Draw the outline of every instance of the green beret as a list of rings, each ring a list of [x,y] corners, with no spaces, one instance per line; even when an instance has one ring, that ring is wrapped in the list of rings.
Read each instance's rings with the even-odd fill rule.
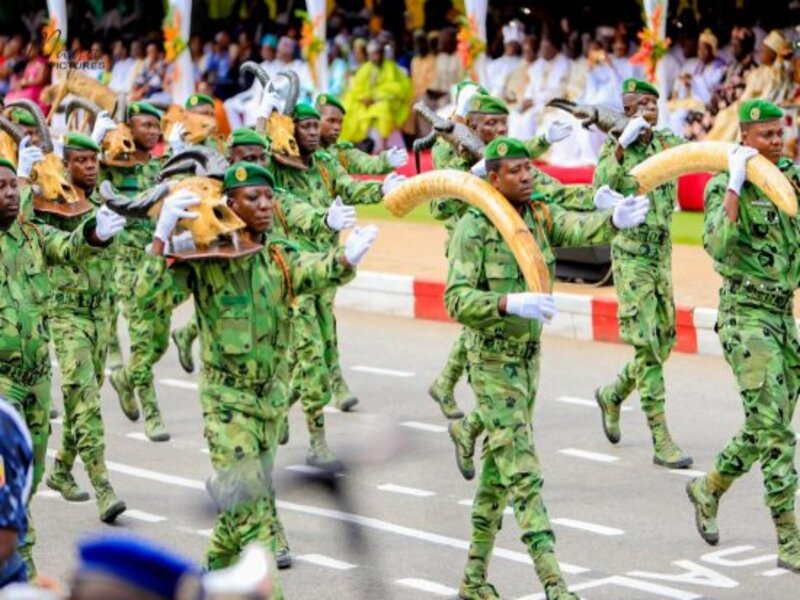
[[[300,121],[312,119],[320,119],[320,115],[314,107],[307,103],[300,103],[296,105],[293,114],[293,119],[296,121]]]
[[[484,152],[484,157],[486,161],[524,158],[531,159],[530,154],[524,143],[516,138],[501,136],[489,143]]]
[[[644,80],[633,78],[624,79],[622,86],[622,94],[633,93],[637,93],[655,95],[658,99],[659,93],[656,87]]]
[[[326,94],[321,94],[317,97],[316,101],[316,105],[317,109],[321,109],[324,105],[331,105],[337,108],[344,114],[346,114],[345,108],[341,103],[337,97],[332,94]]]
[[[509,115],[509,110],[503,101],[491,95],[477,94],[471,98],[469,105],[469,113],[494,114],[498,114]]]
[[[63,144],[64,149],[79,150],[90,150],[96,152],[100,152],[100,148],[90,136],[77,132],[69,132],[64,135]]]
[[[214,99],[208,95],[196,93],[191,95],[185,102],[185,108],[190,109],[200,105],[206,105],[215,106]]]
[[[10,115],[10,119],[13,123],[33,127],[37,126],[34,116],[28,110],[21,108],[12,108]]]
[[[268,170],[261,166],[250,162],[240,162],[230,167],[225,173],[223,186],[225,190],[247,186],[259,186],[266,185],[270,187],[274,187],[274,179],[272,175]]]
[[[460,93],[463,88],[467,86],[476,86],[479,94],[489,95],[488,90],[479,84],[469,79],[465,79],[456,84],[456,94]]]
[[[0,168],[4,167],[9,169],[15,174],[16,174],[16,170],[13,163],[10,161],[4,158],[0,157]]]
[[[262,135],[252,129],[246,128],[238,128],[232,132],[228,140],[229,146],[256,145],[267,149],[267,141]]]
[[[160,111],[151,104],[146,102],[138,101],[134,102],[131,102],[128,107],[128,119],[138,115],[147,115],[154,116],[160,119],[162,115]]]
[[[741,124],[772,121],[783,117],[783,112],[778,106],[771,102],[760,99],[746,100],[741,102],[738,113],[739,120]]]

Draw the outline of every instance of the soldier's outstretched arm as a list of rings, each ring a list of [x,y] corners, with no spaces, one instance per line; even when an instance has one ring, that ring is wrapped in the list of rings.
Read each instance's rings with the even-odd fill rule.
[[[294,295],[314,294],[328,288],[342,285],[353,279],[355,275],[355,268],[346,261],[343,247],[338,247],[326,253],[318,253],[302,251],[292,244],[284,241],[277,241],[270,244],[270,251],[276,261],[283,261],[287,268],[283,275],[290,277],[291,291]]]
[[[335,179],[335,195],[340,196],[345,204],[353,205],[358,204],[376,204],[382,201],[383,195],[381,191],[381,181],[364,181],[355,179],[349,175],[339,161],[335,161],[334,168],[336,172],[332,174]]]
[[[551,145],[547,140],[545,135],[541,134],[524,142],[524,143],[530,154],[531,158],[535,160],[548,151]]]
[[[382,152],[378,155],[371,155],[354,147],[340,150],[345,154],[349,173],[369,175],[384,175],[392,171],[393,167],[389,163],[387,156],[389,151]]]
[[[330,231],[326,223],[327,209],[316,207],[288,191],[284,190],[276,191],[276,201],[278,202],[284,216],[290,237],[299,234],[303,237],[315,239]]]
[[[738,221],[732,221],[729,217],[724,205],[728,184],[728,177],[723,172],[711,178],[705,189],[704,200],[704,224],[702,237],[704,249],[714,260],[724,261],[739,239],[739,226]]]
[[[581,246],[588,246],[605,244],[611,241],[618,231],[612,224],[612,211],[596,212],[579,212],[566,209],[560,205],[549,204],[551,224],[550,236],[552,245],[560,247]]]
[[[155,315],[163,305],[163,298],[165,293],[171,293],[176,290],[188,296],[192,293],[194,275],[194,267],[192,263],[186,261],[173,263],[171,267],[164,256],[155,256],[147,253],[136,278],[136,286],[132,292],[135,296],[138,306],[143,310]]]
[[[618,144],[616,140],[609,136],[601,149],[598,160],[593,179],[593,185],[596,189],[605,184],[614,190],[627,195],[635,194],[638,188],[636,180],[630,175],[621,162],[617,158],[616,152]]]

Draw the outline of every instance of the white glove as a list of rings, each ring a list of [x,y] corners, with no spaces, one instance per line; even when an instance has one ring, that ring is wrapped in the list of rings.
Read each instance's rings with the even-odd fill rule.
[[[188,211],[186,208],[199,204],[200,200],[196,194],[186,190],[179,190],[164,201],[155,229],[154,237],[167,243],[177,224],[180,219],[192,219],[197,218],[198,213]]]
[[[186,132],[186,128],[184,124],[176,121],[172,126],[166,140],[171,149],[173,154],[178,154],[186,150],[188,145],[183,138]]]
[[[465,117],[469,111],[470,100],[479,93],[479,86],[476,84],[471,84],[463,87],[458,94],[456,101],[456,115],[460,117]]]
[[[389,165],[394,169],[404,166],[408,163],[408,153],[404,149],[393,147],[386,151],[386,158]]]
[[[486,163],[485,159],[481,159],[471,167],[470,172],[473,176],[484,178],[487,174]]]
[[[641,116],[637,116],[629,121],[623,130],[618,139],[619,144],[624,148],[626,148],[632,144],[640,136],[643,131],[650,128],[650,124]]]
[[[406,176],[393,172],[388,175],[384,180],[382,186],[382,194],[386,195],[399,185],[403,183],[407,179]]]
[[[377,226],[373,225],[366,225],[368,226],[355,228],[353,232],[348,238],[345,244],[344,255],[347,263],[355,267],[373,244],[377,236],[378,230]]]
[[[337,197],[329,208],[326,217],[326,223],[329,228],[335,231],[341,231],[352,227],[356,221],[356,212],[355,207],[344,205],[340,197]]]
[[[264,91],[259,102],[258,111],[258,116],[269,117],[272,112],[280,107],[282,100],[278,93],[270,88],[264,89]]]
[[[758,154],[756,149],[748,146],[736,145],[728,154],[728,164],[729,176],[728,189],[739,195],[743,184],[746,178],[746,166],[749,159]]]
[[[35,146],[29,145],[30,141],[30,137],[26,135],[21,141],[18,148],[17,167],[17,177],[22,178],[30,178],[32,170],[35,164],[44,160],[44,155],[41,149]]]
[[[103,204],[97,212],[96,217],[96,224],[95,233],[98,239],[104,242],[115,236],[123,230],[126,223],[126,219]]]
[[[607,185],[602,185],[596,192],[593,198],[593,202],[598,211],[603,211],[613,209],[624,197],[622,194],[613,190]]]
[[[549,125],[544,137],[549,144],[553,144],[565,139],[572,133],[572,124],[568,122],[560,120],[556,120]]]
[[[647,213],[649,209],[649,199],[645,196],[629,196],[620,201],[614,208],[612,219],[613,224],[619,229],[627,229],[641,225],[645,221]]]
[[[117,128],[117,124],[109,115],[108,111],[101,111],[96,118],[91,135],[92,140],[97,144],[101,145],[104,138],[107,133]]]
[[[524,292],[525,293],[514,293],[506,295],[506,313],[512,315],[527,319],[535,319],[544,322],[551,320],[557,313],[554,299],[552,295],[548,294]]]

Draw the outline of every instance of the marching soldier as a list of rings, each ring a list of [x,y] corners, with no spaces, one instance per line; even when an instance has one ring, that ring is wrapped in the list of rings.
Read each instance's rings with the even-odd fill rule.
[[[107,523],[113,522],[126,508],[125,503],[117,498],[110,483],[104,457],[105,445],[100,396],[113,313],[108,285],[114,271],[110,253],[103,253],[77,265],[53,265],[48,270],[51,292],[48,322],[60,369],[64,411],[61,447],[46,482],[50,488],[60,492],[66,500],[76,502],[89,500],[89,494],[80,489],[72,474],[75,458],[80,455],[96,494],[100,519]],[[87,218],[96,214],[102,203],[97,191],[99,147],[89,136],[69,131],[63,138],[64,161],[72,183],[81,199],[90,203],[91,213],[72,217],[65,217],[42,211],[35,211],[35,221],[69,233],[79,228]]]
[[[538,384],[541,324],[556,315],[553,296],[527,292],[524,279],[510,249],[488,217],[473,209],[466,212],[455,229],[448,252],[448,271],[445,301],[449,315],[465,326],[465,344],[468,354],[469,379],[488,438],[484,446],[480,477],[472,511],[472,534],[467,565],[459,589],[459,598],[467,600],[492,600],[501,597],[486,579],[488,565],[505,506],[509,500],[548,600],[578,599],[566,589],[554,552],[555,540],[541,495],[543,480],[534,447],[532,424],[533,405]],[[571,212],[533,192],[533,177],[529,166],[530,154],[523,141],[499,136],[486,147],[485,158],[490,183],[514,206],[530,229],[546,260],[552,285],[555,261],[551,247],[607,243],[619,229],[634,227],[644,221],[648,203],[646,198],[625,198],[612,212],[582,213]],[[459,467],[466,450],[454,437]]]
[[[171,285],[181,287],[192,292],[201,329],[202,363],[200,390],[206,436],[217,477],[214,485],[221,510],[213,531],[207,561],[212,570],[230,565],[247,542],[258,541],[274,552],[280,566],[288,566],[291,561],[283,529],[276,512],[270,473],[288,405],[286,384],[289,380],[289,305],[297,294],[310,294],[328,286],[342,284],[354,276],[354,268],[372,244],[377,231],[373,226],[356,231],[344,246],[319,255],[305,254],[289,243],[267,239],[273,220],[273,177],[264,167],[244,162],[227,169],[223,186],[230,208],[247,224],[243,236],[264,246],[253,254],[237,258],[179,262],[170,270],[162,256],[178,220],[195,217],[187,209],[200,201],[192,193],[177,193],[165,200],[157,223],[152,251],[157,257],[147,260],[147,278],[140,278],[138,292],[145,306]],[[143,283],[149,279],[157,284]]]
[[[777,209],[756,186],[746,180],[747,161],[759,154],[776,164],[798,191],[800,184],[800,170],[790,159],[781,156],[783,145],[782,111],[772,103],[762,100],[743,101],[739,113],[742,144],[729,153],[729,172],[716,175],[706,186],[703,245],[723,278],[716,327],[726,360],[734,372],[745,414],[744,424],[717,456],[713,468],[704,476],[696,478],[687,485],[688,495],[695,508],[696,524],[701,537],[712,546],[718,543],[719,533],[716,517],[721,497],[738,478],[747,473],[756,462],[760,463],[765,491],[765,500],[776,528],[778,541],[778,566],[800,574],[800,534],[796,523],[795,506],[798,478],[794,462],[796,445],[792,422],[800,387],[800,343],[793,314],[793,293],[800,285],[800,264],[797,253],[800,242],[800,222]]]
[[[50,425],[48,420],[51,399],[50,384],[51,370],[48,349],[49,336],[45,322],[50,292],[46,271],[47,265],[68,263],[74,265],[85,262],[122,230],[125,220],[107,209],[100,209],[96,215],[71,232],[62,232],[46,225],[34,225],[27,219],[20,219],[20,184],[27,188],[33,164],[43,159],[43,153],[25,138],[20,143],[16,172],[10,161],[0,158],[0,253],[4,258],[4,269],[0,274],[0,393],[23,417],[33,439],[34,463],[32,479],[32,493],[43,477]],[[33,524],[29,517],[28,533],[20,551],[27,564],[29,577],[34,580],[36,573],[32,557],[32,549],[36,538]]]
[[[332,382],[342,377],[334,374],[340,369],[335,317],[333,310],[335,286],[318,295],[298,295],[292,306],[292,348],[295,355],[291,386],[293,401],[301,400],[310,435],[310,447],[306,463],[315,466],[334,465],[335,459],[327,444],[325,436],[323,407],[330,403],[332,396]],[[320,148],[320,115],[310,104],[298,104],[294,111],[295,135],[301,158],[308,168],[303,170],[273,160],[276,185],[315,207],[326,210],[339,196],[345,204],[363,204],[380,202],[384,194],[403,180],[402,176],[389,175],[383,183],[353,180],[333,156]],[[308,236],[300,232],[292,232],[291,238],[304,249],[327,252],[338,245],[338,230],[332,229],[322,236]],[[343,411],[348,411],[359,401],[352,395],[337,394],[335,405]]]
[[[612,260],[615,289],[617,294],[620,337],[634,347],[634,359],[626,364],[614,383],[597,389],[595,396],[602,413],[602,425],[607,439],[613,444],[620,442],[620,407],[635,388],[639,391],[642,410],[646,415],[651,432],[654,451],[653,463],[669,468],[688,468],[693,462],[673,440],[667,426],[664,403],[666,394],[663,369],[676,340],[676,324],[671,272],[671,239],[670,230],[678,185],[673,181],[656,188],[649,195],[652,207],[644,226],[622,233],[612,241]],[[595,185],[605,184],[624,194],[636,193],[637,184],[629,173],[632,168],[646,159],[670,147],[684,143],[682,139],[667,131],[653,129],[658,120],[658,90],[648,82],[636,79],[628,79],[623,82],[622,98],[625,114],[631,119],[617,140],[609,137],[601,150],[594,178]]]

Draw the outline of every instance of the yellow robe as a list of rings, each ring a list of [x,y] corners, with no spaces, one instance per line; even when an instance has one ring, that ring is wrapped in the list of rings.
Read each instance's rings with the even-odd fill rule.
[[[408,77],[393,60],[384,59],[380,67],[368,62],[361,66],[353,76],[343,97],[343,102],[346,112],[342,130],[341,139],[357,143],[367,137],[370,128],[375,128],[382,138],[386,139],[396,129],[400,128],[405,121],[409,113],[411,98],[411,84]],[[374,102],[368,106],[364,103],[364,99],[370,99]]]

